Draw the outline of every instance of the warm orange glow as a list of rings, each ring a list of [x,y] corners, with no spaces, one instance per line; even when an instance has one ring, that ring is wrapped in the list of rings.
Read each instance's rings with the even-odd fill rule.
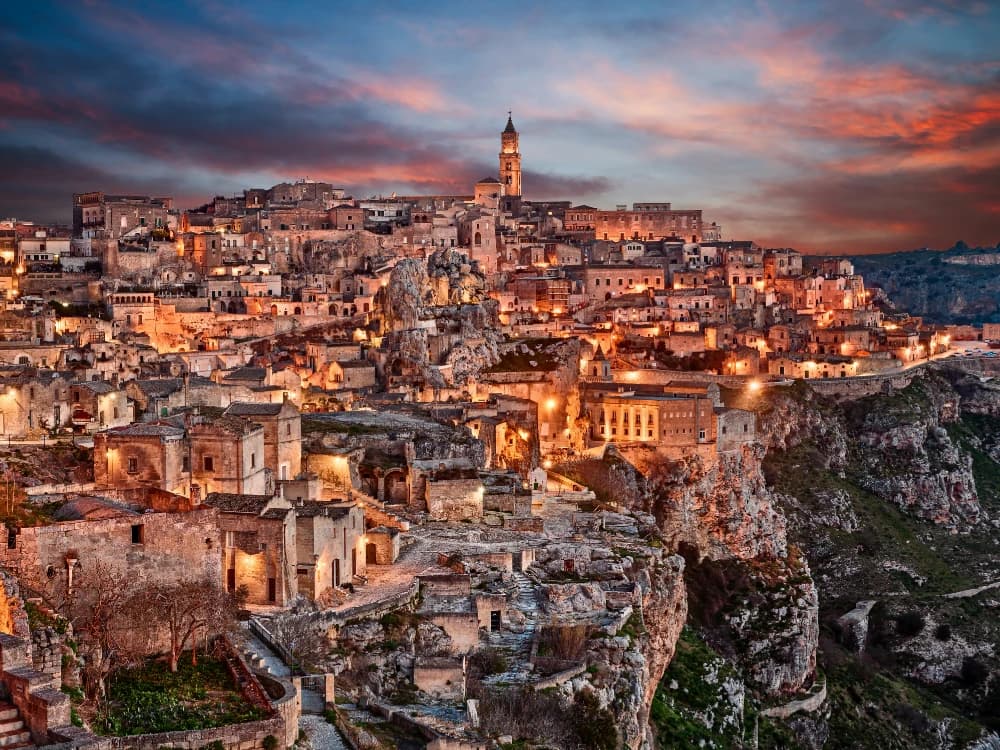
[[[547,399],[545,403],[546,408],[550,410],[554,410],[558,405],[558,399],[552,397]]]
[[[752,393],[760,392],[762,385],[759,381],[755,380],[750,380],[747,385],[748,390]]]

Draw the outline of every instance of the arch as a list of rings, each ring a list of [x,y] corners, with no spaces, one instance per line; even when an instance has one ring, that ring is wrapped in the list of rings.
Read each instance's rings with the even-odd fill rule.
[[[328,312],[330,316],[335,316],[338,314],[338,310],[336,304],[331,304],[330,303]]]
[[[479,247],[482,243],[482,237],[481,233],[477,231],[474,236],[474,244]]]
[[[278,309],[277,305],[271,305],[270,310],[271,315],[273,316],[277,316],[278,314]]]
[[[293,314],[296,315],[301,315],[302,313],[302,308],[298,306],[294,308]]]

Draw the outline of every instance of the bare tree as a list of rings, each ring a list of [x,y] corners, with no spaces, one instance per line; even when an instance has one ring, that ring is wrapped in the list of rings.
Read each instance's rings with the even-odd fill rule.
[[[171,673],[177,671],[180,658],[184,651],[190,648],[192,653],[192,664],[197,664],[197,647],[199,634],[206,644],[210,638],[232,628],[237,610],[245,598],[245,593],[241,590],[233,594],[226,592],[210,578],[195,582],[164,583],[145,586],[136,592],[130,602],[130,607],[146,621],[148,632],[154,632],[159,628],[165,628],[168,636],[168,662]]]
[[[23,573],[20,577],[22,585],[30,594],[41,599],[44,605],[70,622],[74,632],[80,636],[81,654],[84,658],[83,675],[84,689],[89,698],[100,700],[106,695],[106,679],[114,669],[134,661],[140,653],[128,604],[134,595],[136,582],[114,566],[99,561],[87,566],[77,564],[73,555],[67,559],[73,569],[73,586],[68,585],[68,579],[58,575],[31,576]]]

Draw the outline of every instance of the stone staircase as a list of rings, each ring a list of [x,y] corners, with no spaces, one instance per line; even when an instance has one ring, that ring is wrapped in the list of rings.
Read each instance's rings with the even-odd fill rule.
[[[523,573],[514,571],[513,576],[517,591],[515,597],[508,603],[508,608],[523,613],[525,617],[523,629],[519,632],[505,630],[498,633],[492,632],[487,634],[487,641],[490,645],[507,651],[510,656],[510,670],[503,674],[490,676],[485,679],[485,683],[506,682],[520,683],[527,680],[533,642],[538,625],[540,612],[534,582]]]
[[[35,746],[31,741],[31,736],[22,719],[16,706],[5,702],[0,702],[0,750],[25,749],[34,750]]]

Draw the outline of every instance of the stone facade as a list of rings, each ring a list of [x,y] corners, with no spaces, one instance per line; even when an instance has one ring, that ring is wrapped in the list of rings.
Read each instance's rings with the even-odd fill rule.
[[[288,480],[299,476],[302,470],[301,427],[301,417],[298,409],[293,402],[286,400],[280,404],[234,403],[226,410],[226,414],[243,418],[262,426],[264,430],[264,464],[278,480]]]
[[[418,657],[415,662],[413,670],[413,682],[419,690],[442,699],[455,699],[464,700],[466,693],[466,685],[465,681],[466,671],[465,658],[429,657]]]

